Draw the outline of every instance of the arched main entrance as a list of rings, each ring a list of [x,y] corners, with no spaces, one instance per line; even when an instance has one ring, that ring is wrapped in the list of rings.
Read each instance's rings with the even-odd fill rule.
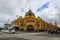
[[[32,25],[28,25],[27,27],[27,31],[34,31],[34,26]]]
[[[18,31],[19,29],[19,27],[15,27],[15,30]]]

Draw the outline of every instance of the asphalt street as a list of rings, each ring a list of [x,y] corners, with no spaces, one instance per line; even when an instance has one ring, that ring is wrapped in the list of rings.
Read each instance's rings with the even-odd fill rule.
[[[0,32],[0,40],[60,40],[60,34],[56,34],[52,35],[45,32],[19,32],[21,31],[17,32],[14,34],[9,34]]]

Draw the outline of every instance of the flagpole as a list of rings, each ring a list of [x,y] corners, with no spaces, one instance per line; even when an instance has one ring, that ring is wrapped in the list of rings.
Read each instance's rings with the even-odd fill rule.
[[[31,6],[30,5],[29,10],[31,10]]]
[[[8,19],[7,24],[9,24],[9,20],[11,19]]]

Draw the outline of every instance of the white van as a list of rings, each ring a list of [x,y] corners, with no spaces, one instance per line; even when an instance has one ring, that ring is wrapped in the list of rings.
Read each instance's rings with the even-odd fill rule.
[[[3,27],[2,32],[7,33],[15,33],[15,28],[9,27],[5,28],[4,29]]]

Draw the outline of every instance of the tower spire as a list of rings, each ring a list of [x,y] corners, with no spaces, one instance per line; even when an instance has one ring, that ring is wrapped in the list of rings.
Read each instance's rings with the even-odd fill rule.
[[[55,20],[55,26],[57,26],[57,22]]]

